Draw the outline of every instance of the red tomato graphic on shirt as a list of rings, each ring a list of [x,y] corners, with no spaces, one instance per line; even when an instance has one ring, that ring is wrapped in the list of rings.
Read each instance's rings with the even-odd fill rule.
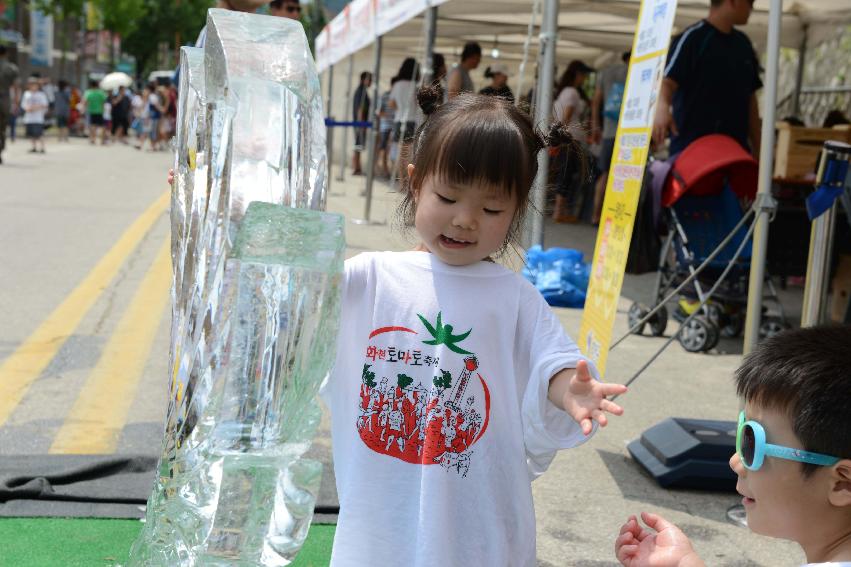
[[[429,340],[421,340],[422,334],[412,328],[396,325],[378,328],[370,334],[358,397],[359,413],[356,426],[363,442],[375,452],[413,464],[428,465],[438,464],[465,477],[470,468],[473,445],[481,439],[488,427],[490,408],[490,393],[486,381],[480,372],[480,363],[476,355],[458,346],[471,332],[455,335],[451,325],[442,325],[440,312],[434,325],[419,315]],[[439,352],[435,347],[442,344],[447,347]]]

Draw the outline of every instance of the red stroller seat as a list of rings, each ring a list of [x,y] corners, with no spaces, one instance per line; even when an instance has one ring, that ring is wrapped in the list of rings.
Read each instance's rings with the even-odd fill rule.
[[[727,184],[738,197],[753,200],[757,191],[758,165],[755,159],[737,142],[733,138],[720,134],[711,134],[700,138],[691,143],[677,158],[664,184],[661,201],[662,207],[670,207],[685,194],[696,196],[719,194]]]

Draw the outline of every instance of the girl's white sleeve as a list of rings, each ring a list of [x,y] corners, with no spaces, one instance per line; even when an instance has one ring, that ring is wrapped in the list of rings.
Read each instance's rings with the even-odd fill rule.
[[[518,332],[518,345],[522,348],[528,347],[528,378],[521,406],[525,445],[530,476],[534,479],[545,471],[554,457],[557,450],[578,446],[590,438],[596,430],[596,425],[588,437],[583,434],[579,425],[570,415],[555,406],[548,398],[549,381],[559,370],[575,368],[580,360],[586,360],[595,379],[599,380],[600,376],[595,366],[582,355],[577,345],[568,336],[558,318],[537,290],[527,282],[522,286]]]

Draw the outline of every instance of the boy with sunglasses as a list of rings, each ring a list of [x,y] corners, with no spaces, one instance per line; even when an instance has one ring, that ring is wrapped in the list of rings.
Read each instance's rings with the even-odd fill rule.
[[[851,326],[808,328],[785,332],[763,342],[744,361],[736,373],[737,393],[746,403],[739,417],[736,451],[729,464],[739,477],[736,490],[743,496],[749,528],[756,533],[796,541],[803,548],[809,565],[851,566]],[[705,565],[681,530],[658,515],[642,512],[642,519],[652,530],[643,529],[634,515],[623,525],[615,544],[616,555],[625,567],[701,567]]]

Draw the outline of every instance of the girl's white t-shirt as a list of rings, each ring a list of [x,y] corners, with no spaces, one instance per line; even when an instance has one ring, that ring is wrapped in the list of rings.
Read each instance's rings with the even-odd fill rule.
[[[428,252],[363,253],[346,262],[339,341],[335,366],[321,392],[331,411],[333,451],[340,510],[331,563],[335,567],[362,566],[535,565],[535,517],[530,482],[547,468],[558,449],[574,447],[587,440],[576,422],[546,399],[550,378],[561,369],[574,367],[583,357],[539,292],[516,273],[489,261],[462,267],[449,266]]]
[[[584,140],[587,134],[586,129],[583,124],[584,117],[588,106],[586,102],[580,95],[577,89],[573,87],[565,87],[559,94],[553,105],[553,115],[554,120],[561,121],[567,108],[573,108],[573,110],[569,124],[566,125],[570,134],[580,140]]]
[[[396,107],[394,118],[395,122],[419,122],[420,114],[419,108],[416,99],[416,90],[417,86],[415,82],[408,80],[399,80],[393,86],[390,91],[389,99],[395,101]]]

